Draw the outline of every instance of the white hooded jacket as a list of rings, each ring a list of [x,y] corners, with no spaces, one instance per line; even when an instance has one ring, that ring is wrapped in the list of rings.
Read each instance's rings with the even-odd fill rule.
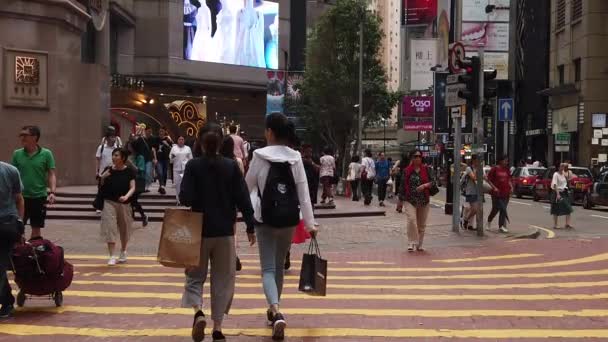
[[[246,177],[246,182],[250,192],[250,196],[254,211],[254,217],[258,222],[263,223],[261,212],[261,200],[258,194],[258,190],[263,194],[268,173],[270,169],[270,162],[288,162],[291,166],[292,172],[296,186],[302,216],[306,227],[310,229],[314,229],[314,215],[309,193],[306,175],[300,153],[286,146],[277,145],[255,150]]]

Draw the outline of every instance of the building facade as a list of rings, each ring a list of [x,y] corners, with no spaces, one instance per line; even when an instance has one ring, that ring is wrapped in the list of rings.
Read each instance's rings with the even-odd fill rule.
[[[587,166],[604,163],[608,149],[608,132],[606,124],[606,114],[608,110],[608,97],[606,91],[608,87],[608,27],[606,23],[608,19],[608,2],[603,0],[551,0],[550,62],[549,88],[542,92],[549,100],[547,127],[552,135],[549,141],[549,162],[555,163],[565,160],[570,160],[572,164]]]
[[[125,141],[136,123],[144,123],[156,129],[165,125],[173,136],[183,135],[192,140],[206,120],[216,120],[225,124],[236,123],[251,136],[262,136],[268,79],[266,67],[254,67],[224,63],[220,60],[190,60],[186,58],[185,45],[192,43],[192,37],[186,38],[191,25],[187,25],[186,8],[192,3],[201,5],[200,10],[209,11],[208,29],[214,34],[218,32],[219,18],[235,23],[242,8],[254,9],[259,21],[265,20],[264,30],[259,32],[255,39],[263,39],[265,49],[261,58],[278,57],[270,68],[285,69],[290,63],[289,57],[297,57],[290,44],[291,14],[291,0],[256,2],[249,0],[244,2],[172,0],[64,0],[60,1],[26,0],[0,1],[0,65],[4,65],[0,73],[3,91],[0,112],[5,124],[0,127],[0,158],[8,161],[13,150],[20,146],[16,136],[21,126],[36,123],[42,130],[41,144],[55,150],[59,185],[94,184],[94,153],[106,125],[113,124]],[[221,7],[233,9],[233,17],[220,15]],[[267,7],[278,8],[276,13],[268,13]],[[201,16],[200,24],[208,18]]]

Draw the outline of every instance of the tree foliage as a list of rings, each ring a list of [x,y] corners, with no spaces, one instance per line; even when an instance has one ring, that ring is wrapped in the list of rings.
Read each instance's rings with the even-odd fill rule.
[[[348,153],[351,142],[357,138],[357,110],[354,106],[359,103],[359,67],[360,23],[363,23],[364,38],[363,49],[363,109],[364,125],[389,117],[392,110],[398,102],[400,94],[388,90],[386,72],[380,62],[380,54],[381,42],[384,35],[381,28],[381,18],[366,8],[365,1],[355,0],[338,0],[336,4],[321,17],[308,38],[306,57],[306,69],[300,90],[302,98],[296,103],[286,102],[305,122],[308,134],[307,139],[323,145],[331,146],[339,152],[342,159]]]

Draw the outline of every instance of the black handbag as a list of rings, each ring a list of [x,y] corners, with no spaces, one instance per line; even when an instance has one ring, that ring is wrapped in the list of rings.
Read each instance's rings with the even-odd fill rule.
[[[427,167],[427,175],[428,173],[430,180],[431,178],[431,187],[429,188],[429,192],[430,196],[434,196],[438,194],[440,191],[437,185],[437,182],[436,182],[434,173],[430,167]]]
[[[313,237],[309,245],[308,253],[304,253],[302,261],[299,284],[299,291],[312,295],[319,296],[326,296],[327,274],[327,260],[322,259],[317,242],[316,237]]]

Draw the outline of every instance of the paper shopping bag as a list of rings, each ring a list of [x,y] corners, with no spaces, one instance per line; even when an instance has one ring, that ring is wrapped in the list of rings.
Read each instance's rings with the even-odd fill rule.
[[[299,284],[299,291],[312,295],[321,296],[326,296],[327,274],[327,260],[322,259],[316,238],[312,238],[309,247],[309,251],[303,255]]]
[[[200,253],[202,241],[203,219],[202,213],[194,212],[184,209],[165,209],[163,222],[157,257],[158,262],[164,266],[176,268],[187,268],[200,266]]]

